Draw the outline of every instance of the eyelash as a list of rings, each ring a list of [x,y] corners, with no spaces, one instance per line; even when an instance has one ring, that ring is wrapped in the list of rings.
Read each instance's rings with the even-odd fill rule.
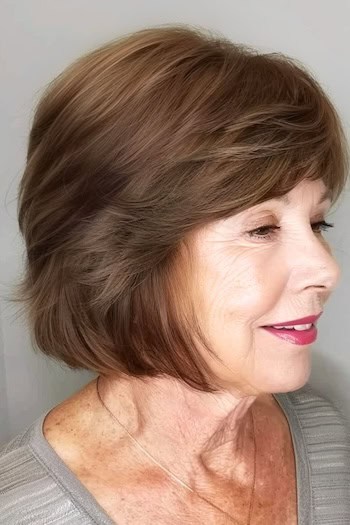
[[[247,232],[249,237],[261,239],[265,239],[270,240],[271,238],[271,230],[278,230],[281,228],[280,227],[273,225],[265,225],[260,227],[253,230]],[[334,223],[328,223],[325,221],[321,221],[314,223],[310,226],[314,227],[318,227],[325,231],[329,229],[330,228],[334,227]],[[261,234],[263,235],[256,233],[262,230],[269,230],[268,234],[267,235]],[[321,231],[317,231],[316,233],[321,233]]]

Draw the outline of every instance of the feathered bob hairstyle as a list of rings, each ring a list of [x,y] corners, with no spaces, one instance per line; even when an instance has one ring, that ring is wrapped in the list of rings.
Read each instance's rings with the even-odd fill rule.
[[[217,392],[219,387],[206,359],[198,350],[198,344],[219,360],[202,330],[194,306],[196,260],[192,248],[195,233],[213,221],[226,218],[264,201],[287,193],[303,179],[323,180],[335,203],[347,183],[348,153],[345,136],[337,111],[318,82],[298,61],[279,53],[260,53],[249,46],[233,42],[218,33],[195,26],[166,24],[137,31],[108,42],[78,58],[47,85],[36,107],[29,136],[25,169],[20,182],[18,198],[18,221],[25,243],[25,269],[14,285],[12,301],[21,303],[30,328],[31,340],[43,353],[75,369],[87,369],[102,375],[143,377],[171,376],[202,392]]]

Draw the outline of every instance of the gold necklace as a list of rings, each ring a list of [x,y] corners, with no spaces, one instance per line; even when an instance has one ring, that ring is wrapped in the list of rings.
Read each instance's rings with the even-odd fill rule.
[[[96,387],[98,397],[101,403],[115,421],[125,430],[128,435],[142,452],[146,455],[160,468],[165,472],[174,480],[182,486],[191,492],[196,494],[199,498],[206,502],[227,516],[237,525],[242,525],[225,511],[214,504],[202,496],[196,491],[187,484],[180,479],[169,470],[158,462],[134,437],[120,421],[110,410],[103,401],[99,391],[98,383],[99,383],[100,376],[97,376]],[[254,435],[254,468],[253,483],[252,496],[249,508],[248,519],[247,525],[250,525],[251,519],[251,514],[253,502],[255,487],[256,465],[256,449],[255,432]],[[254,424],[252,412],[250,412],[252,420],[253,427],[254,429]]]

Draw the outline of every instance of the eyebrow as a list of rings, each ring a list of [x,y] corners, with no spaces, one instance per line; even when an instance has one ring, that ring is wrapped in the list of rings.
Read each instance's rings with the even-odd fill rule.
[[[332,190],[328,188],[321,194],[318,204],[319,205],[328,200],[331,200],[332,196]],[[291,204],[290,203],[290,200],[288,196],[289,195],[283,195],[279,197],[275,197],[273,200],[281,201],[287,205]]]

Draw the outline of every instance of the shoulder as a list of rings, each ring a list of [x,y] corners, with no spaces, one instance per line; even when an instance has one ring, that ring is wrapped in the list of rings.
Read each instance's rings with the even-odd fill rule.
[[[333,453],[337,451],[344,456],[346,461],[350,466],[350,424],[339,406],[326,395],[317,390],[308,383],[302,387],[295,391],[274,395],[276,399],[283,408],[289,424],[296,441],[302,441],[311,454],[316,447],[320,450],[332,449]]]
[[[315,479],[319,474],[323,479],[327,476],[329,483],[334,476],[344,488],[348,486],[350,475],[350,425],[344,414],[336,404],[327,396],[318,391],[308,383],[300,389],[275,396],[281,405],[287,417],[296,452],[302,459],[303,463],[307,464]]]
[[[350,523],[350,494],[349,490],[350,470],[350,430],[348,420],[334,401],[307,383],[301,388],[295,391],[273,395],[281,405],[287,418],[293,443],[297,470],[298,494],[303,523]]]
[[[302,388],[295,391],[284,394],[288,401],[289,405],[304,428],[315,429],[319,431],[323,428],[334,437],[337,436],[345,441],[350,442],[350,425],[345,415],[337,405],[330,398],[307,383]]]
[[[36,420],[33,424],[6,444],[0,447],[0,524],[10,525],[28,523],[28,516],[32,517],[32,523],[38,523],[41,521],[35,519],[36,507],[39,500],[43,504],[45,499],[41,496],[50,488],[50,480],[45,468],[36,457],[30,445],[34,429],[38,420]]]
[[[338,406],[327,396],[307,384],[303,388],[285,395],[289,407],[290,419],[293,427],[292,432],[295,442],[299,462],[300,478],[309,481],[305,486],[311,488],[310,499],[313,518],[312,523],[350,523],[350,493],[349,489],[350,471],[350,429],[348,421]]]
[[[6,488],[8,489],[11,487],[6,485],[6,474],[10,471],[25,464],[29,470],[31,462],[26,461],[33,456],[29,447],[33,433],[33,431],[39,420],[39,418],[28,427],[8,442],[0,446],[0,494],[2,494]]]
[[[43,413],[24,430],[5,444],[0,444],[0,525],[41,525],[54,522],[63,525],[74,525],[92,523],[89,513],[84,506],[88,494],[78,495],[82,488],[79,482],[57,452],[64,449],[63,460],[67,451],[72,455],[77,437],[82,438],[76,416],[83,413],[84,417],[91,423],[91,406],[89,392],[94,386],[90,384],[80,391],[58,405]],[[48,437],[44,432],[44,424],[47,420],[46,428]],[[51,442],[46,438],[52,436]],[[98,420],[95,416],[93,424]],[[74,432],[69,431],[74,426]],[[58,433],[60,426],[62,431]]]
[[[350,425],[344,414],[334,401],[314,388],[310,384],[306,384],[303,388],[286,394],[282,394],[293,436],[298,452],[308,466],[314,484],[329,489],[338,487],[339,502],[342,497],[349,499],[350,459]],[[350,506],[346,512],[350,512]]]
[[[46,414],[44,413],[28,427],[10,441],[0,447],[0,525],[41,525],[54,522],[64,525],[75,525],[87,523],[87,517],[76,504],[64,484],[56,475],[54,465],[48,461],[46,445],[40,441],[40,434],[43,420]]]

